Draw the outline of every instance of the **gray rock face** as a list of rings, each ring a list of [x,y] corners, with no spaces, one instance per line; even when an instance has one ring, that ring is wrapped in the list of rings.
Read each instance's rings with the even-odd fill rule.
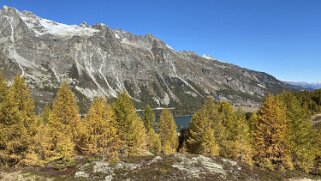
[[[11,81],[15,75],[20,74],[24,76],[32,90],[40,109],[42,103],[51,102],[55,91],[61,81],[66,80],[71,84],[82,106],[86,107],[89,100],[96,96],[106,96],[110,98],[116,97],[119,91],[127,90],[139,106],[149,103],[154,106],[171,106],[191,109],[198,105],[202,99],[210,95],[218,99],[226,99],[231,101],[235,104],[254,105],[267,93],[280,91],[290,88],[287,84],[281,82],[268,74],[254,71],[218,61],[207,56],[202,57],[192,52],[176,51],[162,41],[152,35],[139,36],[120,30],[111,29],[102,24],[90,26],[86,23],[79,25],[66,25],[41,18],[29,12],[21,12],[13,8],[4,7],[0,12],[0,67],[4,75]]]

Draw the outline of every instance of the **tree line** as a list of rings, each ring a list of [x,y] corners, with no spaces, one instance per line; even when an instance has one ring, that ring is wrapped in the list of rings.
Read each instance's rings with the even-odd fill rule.
[[[4,166],[29,165],[43,165],[53,162],[61,163],[63,165],[73,164],[75,156],[103,156],[113,162],[118,161],[122,157],[143,156],[143,155],[163,153],[164,154],[172,154],[176,153],[178,144],[178,136],[176,130],[176,125],[172,113],[167,109],[162,112],[159,121],[156,126],[155,119],[155,115],[149,105],[141,118],[137,113],[133,103],[129,95],[125,92],[120,93],[115,101],[111,104],[107,102],[105,98],[101,97],[94,98],[87,113],[84,118],[81,119],[76,99],[67,83],[63,82],[59,88],[52,106],[46,105],[42,114],[38,116],[35,112],[35,105],[31,93],[22,77],[17,76],[11,86],[7,86],[7,81],[0,76],[0,165]]]
[[[34,101],[28,88],[23,78],[18,75],[10,87],[4,78],[0,77],[0,165],[5,166],[28,165],[38,165],[42,166],[52,162],[57,162],[65,165],[74,163],[76,156],[104,156],[109,162],[116,162],[123,157],[143,156],[153,154],[171,155],[178,152],[188,154],[201,154],[207,156],[220,156],[235,159],[250,165],[254,165],[273,170],[300,170],[306,172],[321,173],[321,130],[312,128],[310,115],[321,111],[314,108],[321,105],[317,98],[321,99],[321,94],[315,93],[299,93],[285,92],[277,96],[269,95],[263,100],[259,109],[256,113],[246,114],[240,110],[235,110],[227,101],[215,102],[211,96],[205,101],[201,109],[193,115],[188,127],[177,134],[177,128],[172,113],[167,109],[162,111],[159,121],[155,121],[155,114],[150,106],[146,106],[145,110],[141,116],[137,113],[131,98],[126,92],[119,93],[118,98],[112,102],[107,102],[106,98],[100,97],[94,98],[85,116],[81,119],[76,99],[67,83],[63,82],[59,88],[52,106],[46,105],[42,114],[36,114]],[[315,101],[316,107],[310,106]]]
[[[249,114],[245,114],[240,110],[234,110],[232,106],[226,101],[220,102],[216,102],[211,98],[208,99],[200,110],[193,116],[188,128],[184,132],[183,148],[186,148],[186,152],[214,156],[218,155],[241,161],[251,166],[254,165],[268,169],[281,171],[290,170],[298,170],[310,173],[321,174],[321,128],[314,129],[312,126],[311,115],[321,111],[314,108],[321,106],[317,101],[314,107],[310,107],[312,101],[314,103],[318,94],[321,100],[320,90],[313,92],[309,92],[307,96],[304,92],[284,92],[278,95],[268,95],[262,102],[257,112]]]

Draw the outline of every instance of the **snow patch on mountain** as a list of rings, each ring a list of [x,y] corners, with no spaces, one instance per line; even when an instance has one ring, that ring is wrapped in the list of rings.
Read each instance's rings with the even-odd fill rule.
[[[23,13],[19,12],[21,18],[26,24],[37,36],[41,36],[47,34],[55,35],[60,36],[76,36],[74,35],[81,36],[93,36],[95,32],[99,32],[99,30],[88,27],[75,25],[68,25],[51,21],[46,19],[44,19],[29,13]]]
[[[204,58],[210,60],[216,60],[214,58],[208,55],[205,54],[201,56]]]
[[[3,4],[3,9],[6,10],[10,9],[9,8],[8,6],[4,5]]]
[[[171,45],[166,44],[167,48],[171,49],[172,50],[176,50],[174,49],[170,46]]]
[[[165,95],[163,99],[162,100],[163,104],[167,106],[168,106],[170,102],[170,98],[168,94],[166,92]]]

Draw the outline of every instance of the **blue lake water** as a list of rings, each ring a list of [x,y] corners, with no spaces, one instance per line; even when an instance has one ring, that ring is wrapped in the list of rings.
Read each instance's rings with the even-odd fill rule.
[[[192,116],[188,115],[186,116],[174,116],[175,121],[177,126],[177,131],[179,131],[184,128],[187,128],[189,123],[191,120]],[[156,121],[160,120],[159,119],[158,115],[156,118]]]
[[[175,116],[174,119],[175,117],[176,126],[177,124],[177,129],[180,130],[184,128],[187,128],[189,123],[191,120],[192,116]]]

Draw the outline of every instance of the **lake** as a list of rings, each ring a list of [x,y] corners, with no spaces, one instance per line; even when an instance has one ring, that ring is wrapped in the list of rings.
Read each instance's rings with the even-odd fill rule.
[[[177,127],[178,131],[184,128],[187,128],[189,123],[191,120],[192,116],[188,116],[190,115],[186,116],[177,116],[173,117],[175,118],[175,120]]]
[[[184,128],[187,128],[189,123],[191,120],[192,116],[188,115],[184,116],[174,116],[175,121],[177,126],[177,131],[179,131]],[[158,115],[156,118],[156,121],[160,120],[159,119]]]

